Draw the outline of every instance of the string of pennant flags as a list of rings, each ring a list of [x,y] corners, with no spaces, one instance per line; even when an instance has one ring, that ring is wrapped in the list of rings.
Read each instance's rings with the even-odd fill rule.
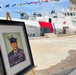
[[[38,1],[32,2],[28,2],[16,4],[16,3],[11,5],[9,4],[5,5],[5,6],[2,4],[0,4],[0,8],[6,7],[5,8],[12,6],[10,7],[20,6],[33,4],[38,4],[39,3],[40,4],[45,2],[49,2],[54,0],[41,0],[41,1],[40,3],[40,0]]]

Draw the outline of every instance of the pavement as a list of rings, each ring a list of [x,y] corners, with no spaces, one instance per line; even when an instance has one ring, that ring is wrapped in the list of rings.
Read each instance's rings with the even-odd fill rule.
[[[34,70],[36,74],[37,75],[75,75],[76,71],[75,68],[76,70],[76,35],[72,35],[72,36],[56,37],[47,37],[49,38],[45,37],[38,37],[29,39],[31,49],[33,57],[33,59],[36,66],[37,64],[37,66]]]
[[[76,75],[76,69],[69,74],[70,75]]]

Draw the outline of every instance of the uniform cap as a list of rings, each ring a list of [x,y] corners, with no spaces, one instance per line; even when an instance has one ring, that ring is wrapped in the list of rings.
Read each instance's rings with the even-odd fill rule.
[[[15,38],[12,34],[11,37],[9,39],[10,43],[12,43],[17,42],[17,38]]]

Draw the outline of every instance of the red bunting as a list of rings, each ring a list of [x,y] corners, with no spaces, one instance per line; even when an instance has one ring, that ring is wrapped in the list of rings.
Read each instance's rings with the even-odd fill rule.
[[[45,2],[48,2],[48,0],[45,0]]]
[[[37,4],[37,2],[32,2],[33,4]]]

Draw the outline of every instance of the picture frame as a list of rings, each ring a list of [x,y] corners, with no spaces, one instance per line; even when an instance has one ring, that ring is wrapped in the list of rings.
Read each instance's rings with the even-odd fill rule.
[[[34,64],[31,50],[28,37],[25,24],[24,22],[14,21],[4,20],[0,20],[0,38],[1,42],[0,43],[1,49],[1,53],[4,67],[5,71],[4,73],[6,73],[3,75],[23,75],[27,72],[33,68],[34,68]]]
[[[1,48],[0,51],[0,75],[6,75],[6,74],[3,61],[1,52]]]

